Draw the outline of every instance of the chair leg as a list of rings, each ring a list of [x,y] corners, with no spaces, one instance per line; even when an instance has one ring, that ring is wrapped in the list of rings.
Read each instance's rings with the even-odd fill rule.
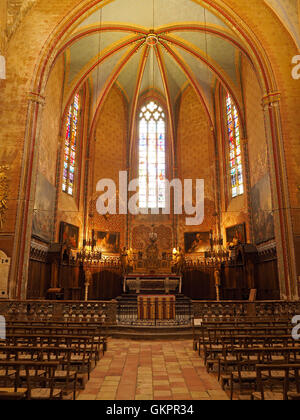
[[[230,382],[230,400],[234,399],[233,398],[233,378],[231,375]]]

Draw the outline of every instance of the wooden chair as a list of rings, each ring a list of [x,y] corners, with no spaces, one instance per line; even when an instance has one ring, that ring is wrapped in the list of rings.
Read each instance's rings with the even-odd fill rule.
[[[245,385],[247,385],[247,392],[251,386],[256,388],[257,380],[257,375],[255,370],[256,366],[256,361],[246,360],[241,360],[237,365],[237,371],[231,372],[230,381],[230,399],[233,400],[234,384],[238,384],[238,393],[242,395]]]
[[[287,399],[290,400],[300,400],[300,381],[299,368],[295,368],[294,372],[295,384],[295,391],[291,391],[289,390],[290,386],[290,380],[287,386]]]
[[[15,392],[11,390],[12,391],[0,391],[0,401],[15,400],[26,400],[27,398],[27,389],[23,392]]]
[[[55,383],[54,376],[57,365],[52,365],[50,363],[47,367],[47,375],[40,377],[36,375],[31,375],[32,367],[28,365],[25,366],[26,373],[27,395],[28,400],[63,400],[63,393],[61,389],[55,389]]]
[[[267,365],[263,364],[258,364],[256,367],[258,391],[252,393],[251,398],[253,400],[289,400],[287,399],[296,400],[300,399],[300,390],[299,375],[300,365],[292,364],[271,364]],[[276,389],[274,393],[273,388],[269,390],[270,386],[269,380],[270,376],[272,379],[272,386],[275,377],[277,380],[279,385],[281,385],[281,389]],[[295,384],[295,391],[290,391],[292,383]],[[274,375],[274,373],[279,373],[279,375]]]

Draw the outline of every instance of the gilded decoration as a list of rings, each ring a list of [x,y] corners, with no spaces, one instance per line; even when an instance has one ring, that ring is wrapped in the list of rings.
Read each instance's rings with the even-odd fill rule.
[[[0,165],[0,229],[2,229],[5,221],[5,214],[7,210],[8,196],[9,187],[8,186],[8,178],[6,173],[9,169],[10,168],[6,165],[2,165],[1,167]]]

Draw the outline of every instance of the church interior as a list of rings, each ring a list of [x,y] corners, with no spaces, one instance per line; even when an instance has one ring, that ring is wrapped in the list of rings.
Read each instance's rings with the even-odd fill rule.
[[[0,9],[0,399],[139,400],[300,400],[300,115],[300,0],[113,0],[1,0]]]

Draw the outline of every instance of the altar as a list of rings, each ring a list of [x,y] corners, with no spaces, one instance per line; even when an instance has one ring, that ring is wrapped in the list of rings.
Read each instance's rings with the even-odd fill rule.
[[[123,285],[123,293],[134,293],[138,294],[145,293],[163,293],[168,294],[172,292],[175,293],[181,293],[182,285],[182,276],[169,274],[170,275],[160,274],[132,274],[124,276]]]
[[[138,295],[138,320],[174,320],[175,318],[176,297],[173,295]]]
[[[182,276],[178,265],[174,264],[173,252],[160,252],[157,243],[157,235],[153,230],[149,236],[149,243],[143,252],[134,253],[131,250],[127,251],[124,249],[121,255],[121,259],[123,271],[123,293],[148,294],[163,293],[167,295],[170,293],[181,293],[182,285]]]

